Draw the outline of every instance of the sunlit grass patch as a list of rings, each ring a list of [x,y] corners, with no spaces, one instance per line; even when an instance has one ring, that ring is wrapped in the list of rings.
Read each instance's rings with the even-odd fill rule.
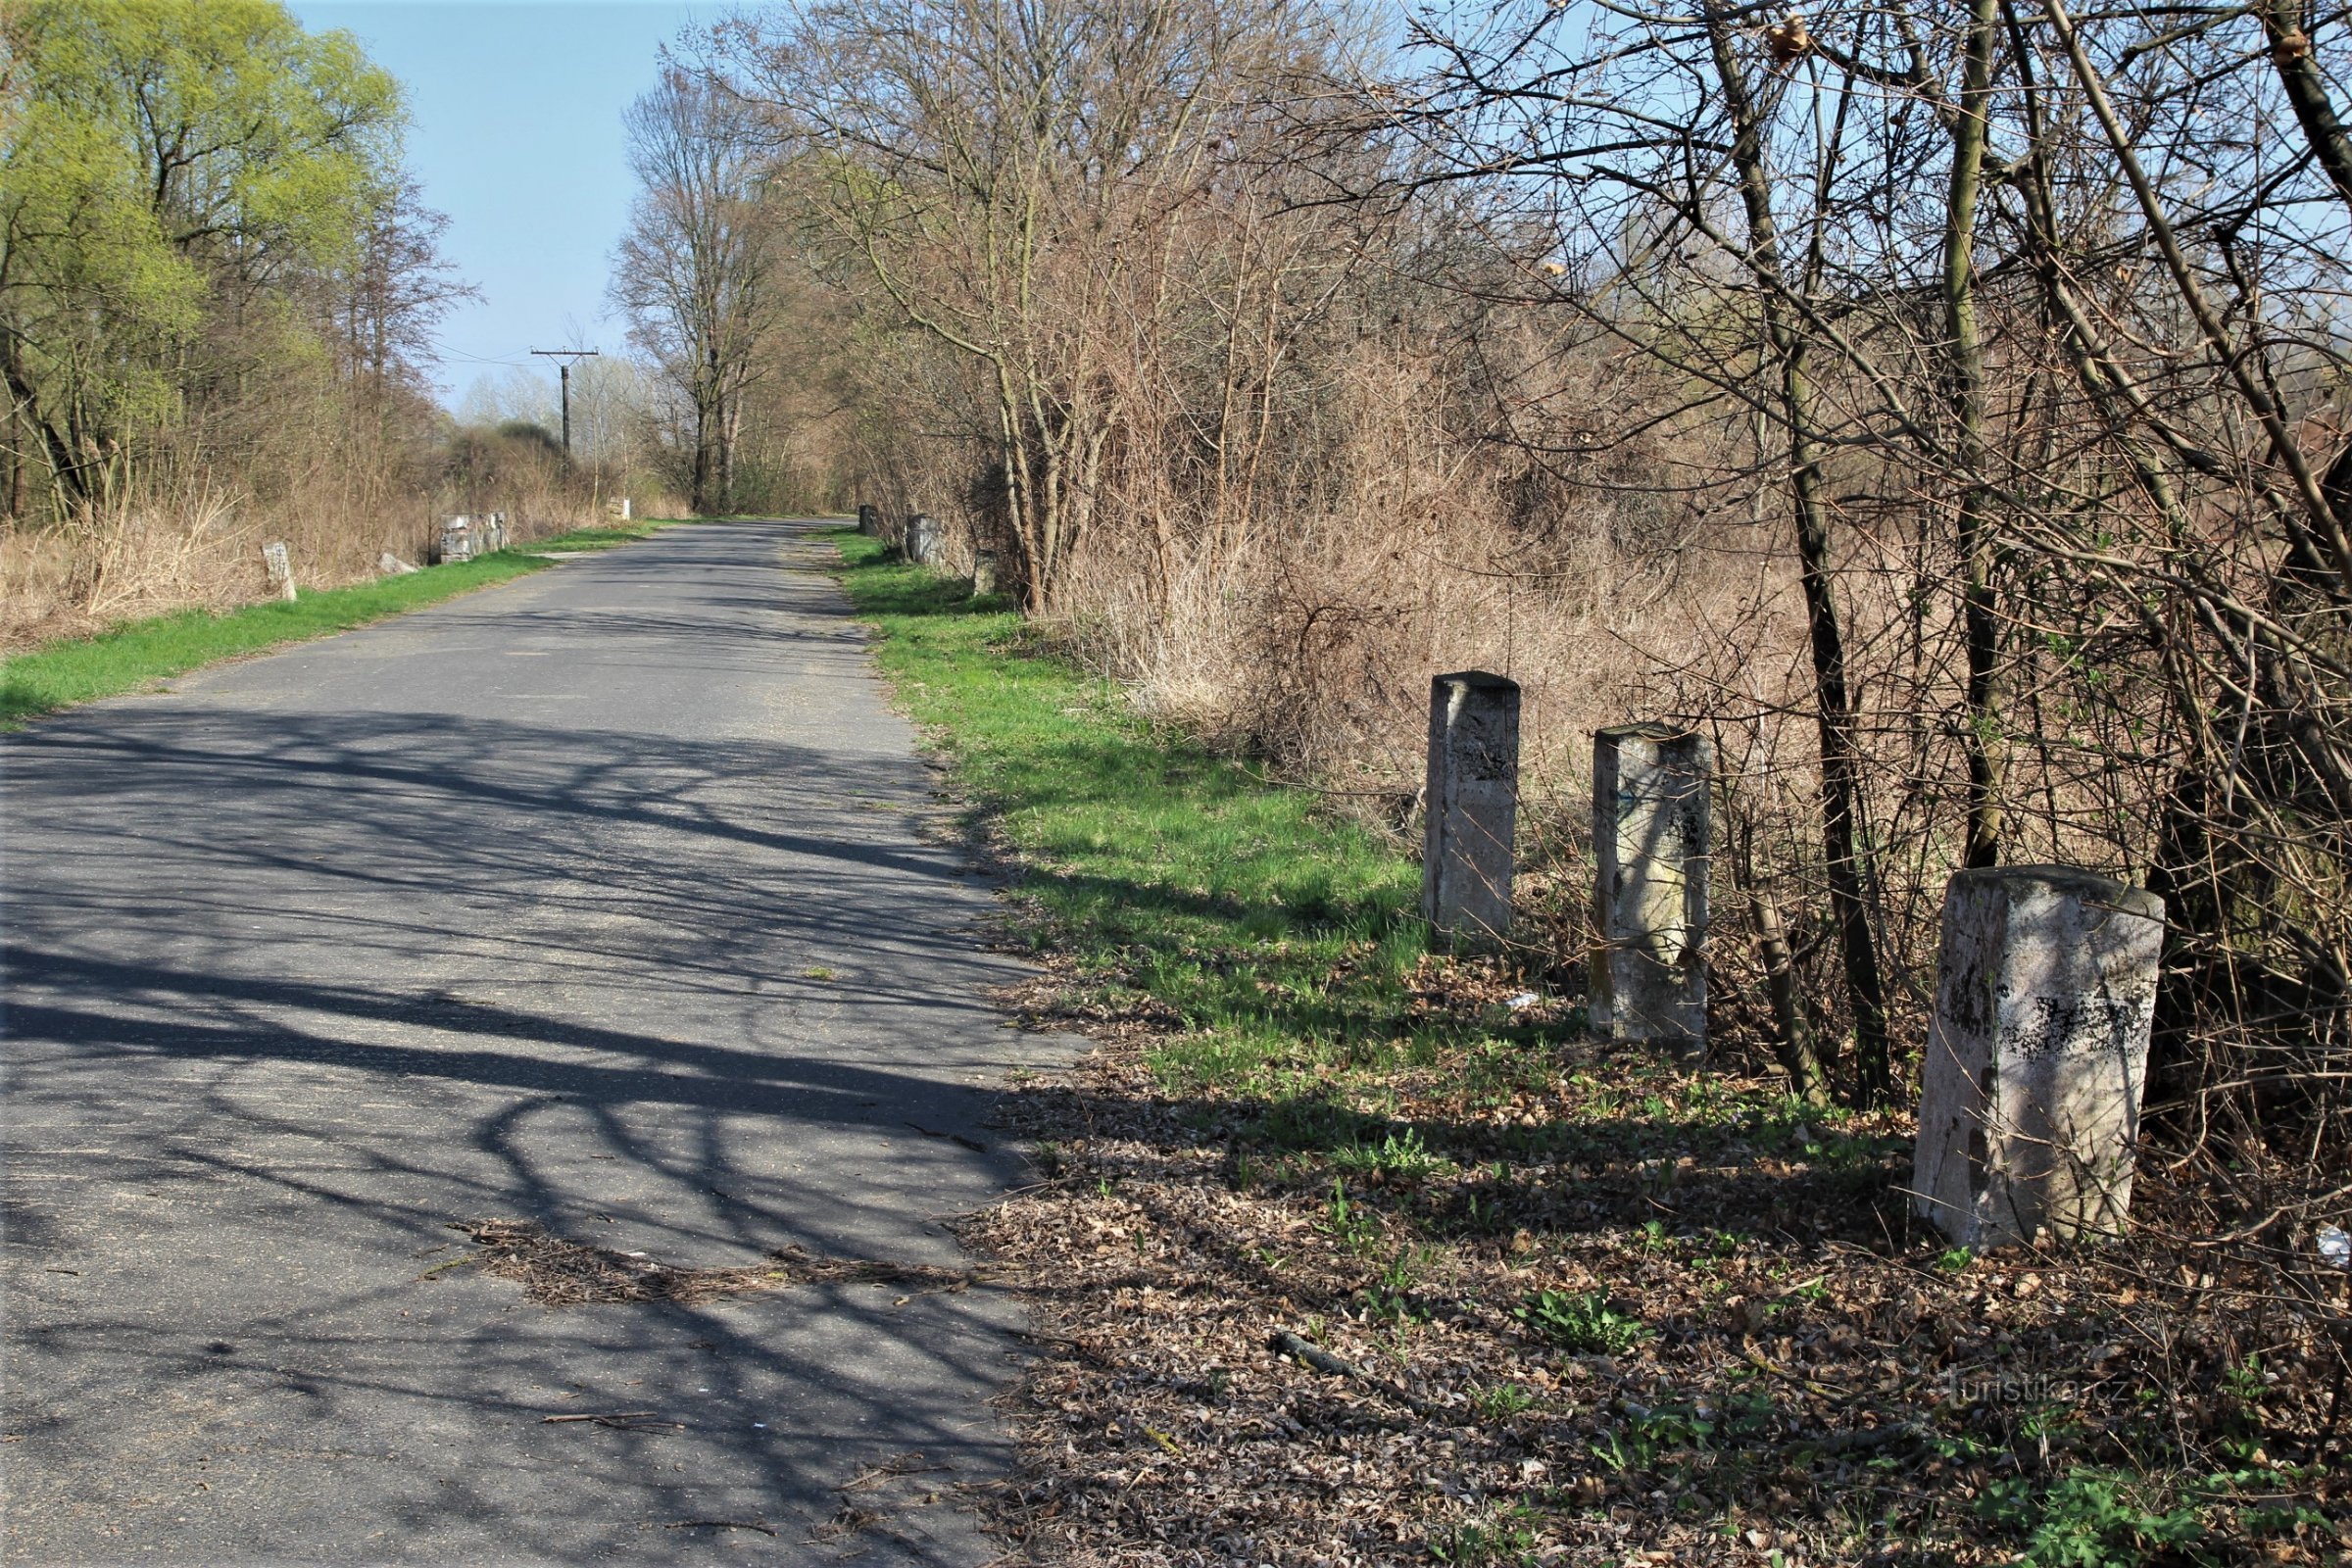
[[[886,559],[881,543],[845,529],[833,535],[851,565],[845,578],[856,606],[885,632],[877,656],[914,718],[932,728],[977,808],[991,815],[1024,860],[1031,942],[1061,949],[1110,996],[1148,996],[1187,1026],[1155,1058],[1170,1086],[1232,1084],[1273,1064],[1361,1036],[1405,1033],[1408,971],[1422,951],[1415,871],[1399,857],[1355,828],[1321,816],[1306,796],[1266,786],[1233,762],[1149,725],[1104,682],[1051,658],[1019,657],[1030,645],[1020,617],[995,601],[972,601],[960,582]]]

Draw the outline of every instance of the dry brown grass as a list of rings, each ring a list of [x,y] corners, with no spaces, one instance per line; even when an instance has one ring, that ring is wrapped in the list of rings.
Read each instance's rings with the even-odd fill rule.
[[[0,649],[21,649],[60,638],[89,635],[125,620],[188,609],[221,610],[260,601],[270,592],[260,549],[270,540],[288,543],[299,585],[332,588],[377,576],[382,555],[423,564],[438,547],[438,519],[447,514],[498,510],[508,514],[510,542],[520,544],[603,521],[606,500],[630,494],[641,515],[678,514],[678,507],[644,476],[567,469],[537,441],[484,432],[461,432],[447,452],[408,453],[386,466],[332,472],[325,466],[253,489],[234,486],[205,470],[178,485],[139,485],[58,522],[0,525]]]

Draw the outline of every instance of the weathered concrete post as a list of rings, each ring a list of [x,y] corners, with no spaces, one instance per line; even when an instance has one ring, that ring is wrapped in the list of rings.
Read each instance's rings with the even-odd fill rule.
[[[996,550],[982,549],[974,552],[974,567],[972,577],[972,594],[976,597],[991,597],[999,591],[1000,557]]]
[[[1714,753],[1707,737],[1661,724],[1629,724],[1596,731],[1593,773],[1594,930],[1590,998],[1590,1026],[1607,1039],[1660,1042],[1689,1056],[1704,1053],[1706,1031],[1706,988],[1703,948],[1709,922],[1710,783]]]
[[[2068,1243],[2120,1233],[2127,1215],[2166,911],[2161,897],[2083,871],[2055,865],[1964,870],[1951,877],[1943,906],[1936,990],[1926,1054],[1913,1185],[1915,1206],[1961,1246],[1982,1248],[2033,1241],[2040,1230]]]
[[[915,514],[907,519],[904,541],[904,554],[909,562],[922,564],[930,564],[936,562],[941,541],[941,527],[927,514]]]
[[[878,509],[873,504],[859,504],[858,508],[858,530],[860,534],[870,536],[875,535],[879,528]]]
[[[282,601],[290,603],[297,601],[298,593],[291,566],[289,547],[285,542],[270,542],[265,544],[262,552],[271,588]]]
[[[469,516],[461,514],[442,517],[440,527],[440,559],[444,564],[471,559],[473,552],[473,538]]]
[[[1521,687],[1511,679],[1478,670],[1434,676],[1431,689],[1427,771],[1423,911],[1436,943],[1459,951],[1496,951],[1503,945],[1511,925]]]
[[[621,521],[626,522],[633,519],[633,499],[624,495],[619,502],[619,517]]]

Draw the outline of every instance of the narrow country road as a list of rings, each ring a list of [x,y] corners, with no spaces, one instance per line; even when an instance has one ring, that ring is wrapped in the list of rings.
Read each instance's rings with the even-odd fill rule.
[[[936,1265],[967,1263],[941,1222],[1016,1183],[1021,1165],[987,1125],[993,1084],[1054,1045],[1003,1028],[985,994],[1017,971],[980,945],[989,889],[923,827],[938,816],[909,726],[890,712],[809,524],[697,524],[385,623],[58,716],[0,742],[6,793],[6,1558],[43,1563],[983,1562],[996,1553],[956,1491],[1004,1469],[1008,1443],[984,1401],[1011,1376],[1018,1311],[995,1290],[820,1283],[700,1304],[543,1305],[469,1266],[461,1222],[505,1218],[677,1266],[757,1263],[774,1249]]]

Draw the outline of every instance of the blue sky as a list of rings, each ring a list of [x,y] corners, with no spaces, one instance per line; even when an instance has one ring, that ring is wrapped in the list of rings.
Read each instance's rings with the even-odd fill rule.
[[[659,48],[687,26],[715,20],[733,8],[720,4],[585,3],[581,0],[293,0],[289,7],[307,28],[351,30],[373,60],[406,84],[412,118],[408,158],[428,204],[451,217],[444,250],[484,297],[454,312],[442,324],[439,373],[445,400],[455,404],[480,372],[504,376],[507,364],[528,364],[526,349],[569,347],[575,338],[610,352],[623,348],[621,323],[609,316],[605,293],[610,253],[623,231],[632,192],[619,118],[630,101],[657,83]]]

